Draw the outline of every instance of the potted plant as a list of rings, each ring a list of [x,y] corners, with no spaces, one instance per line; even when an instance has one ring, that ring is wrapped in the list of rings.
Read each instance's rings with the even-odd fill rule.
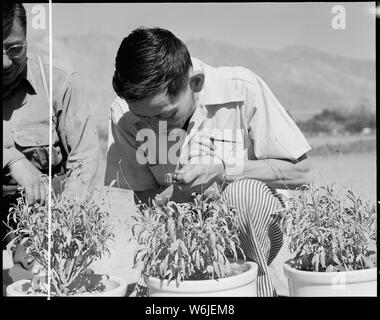
[[[353,191],[342,187],[338,192],[334,184],[317,188],[310,185],[299,191],[298,195],[289,199],[283,220],[285,233],[289,238],[289,250],[296,256],[284,263],[284,272],[288,279],[290,296],[376,296],[377,282],[376,259],[376,217],[375,206],[357,196]]]
[[[104,199],[98,200],[94,197],[79,201],[55,195],[52,191],[51,203],[50,252],[49,258],[49,226],[48,201],[46,200],[44,205],[39,204],[29,205],[22,192],[17,203],[10,211],[8,218],[8,225],[14,238],[9,246],[19,243],[24,245],[28,253],[45,269],[45,275],[38,276],[31,280],[18,280],[6,288],[7,296],[31,296],[48,294],[48,279],[46,274],[50,269],[51,296],[124,296],[127,288],[127,282],[117,277],[95,274],[88,274],[84,272],[91,263],[101,258],[104,253],[109,252],[108,244],[114,237],[109,220],[109,212]],[[9,227],[12,221],[14,227]]]
[[[257,265],[253,262],[247,262],[239,240],[235,209],[224,203],[218,198],[213,198],[203,194],[195,196],[193,201],[185,203],[177,203],[170,201],[166,204],[158,204],[153,201],[152,207],[140,203],[138,216],[133,217],[135,222],[132,226],[132,236],[137,240],[137,247],[134,258],[134,267],[140,266],[142,275],[148,287],[150,296],[257,296]]]

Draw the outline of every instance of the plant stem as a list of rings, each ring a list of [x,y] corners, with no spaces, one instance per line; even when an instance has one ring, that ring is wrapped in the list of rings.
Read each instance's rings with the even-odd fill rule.
[[[92,259],[85,265],[81,264],[81,265],[70,279],[71,280],[69,280],[67,285],[70,285],[74,279],[76,279],[82,271],[84,271],[93,261],[93,259]]]

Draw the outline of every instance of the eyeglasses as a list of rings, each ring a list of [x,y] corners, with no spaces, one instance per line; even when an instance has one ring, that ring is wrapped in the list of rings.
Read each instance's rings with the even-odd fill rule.
[[[24,44],[17,44],[10,47],[6,49],[3,49],[3,54],[7,54],[7,56],[11,59],[16,59],[20,57],[25,51],[26,45],[26,43],[22,43]]]

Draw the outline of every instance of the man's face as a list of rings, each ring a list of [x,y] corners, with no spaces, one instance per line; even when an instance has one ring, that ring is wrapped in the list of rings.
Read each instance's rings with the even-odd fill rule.
[[[15,58],[10,57],[5,53],[3,51],[3,85],[8,85],[17,79],[17,78],[23,71],[25,67],[27,59],[26,54],[26,48],[24,48],[19,56]],[[3,50],[11,47],[15,45],[25,44],[26,39],[25,30],[17,19],[14,19],[13,26],[9,35],[3,41]]]
[[[132,102],[128,102],[129,107],[131,112],[143,120],[149,123],[153,129],[158,128],[158,121],[166,121],[168,131],[175,128],[182,128],[187,120],[192,114],[196,106],[196,95],[188,84],[187,87],[176,96],[168,96],[166,92],[141,100]]]

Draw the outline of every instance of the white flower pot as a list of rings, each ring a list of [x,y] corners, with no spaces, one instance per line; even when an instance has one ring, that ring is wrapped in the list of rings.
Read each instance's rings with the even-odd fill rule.
[[[100,292],[84,293],[79,293],[69,297],[78,297],[85,296],[92,297],[94,296],[122,297],[126,295],[127,287],[128,285],[126,281],[120,278],[113,276],[112,275],[109,279],[101,280],[105,287],[104,291]],[[48,296],[43,294],[28,294],[26,291],[30,288],[31,280],[27,280],[23,279],[25,280],[20,280],[13,283],[6,287],[6,296]],[[90,277],[93,275],[85,275]]]
[[[168,281],[152,277],[145,277],[146,283],[150,291],[150,296],[155,297],[180,296],[235,296],[257,297],[257,274],[258,268],[256,263],[252,262],[246,262],[238,265],[243,269],[242,273],[225,278],[214,280],[184,280],[177,288],[175,280],[171,281],[168,286]],[[236,267],[238,263],[231,263],[232,268]]]
[[[292,268],[288,263],[284,263],[284,273],[288,279],[290,296],[312,297],[343,296],[377,296],[377,268],[374,268],[362,270],[341,272],[321,272],[303,271]]]

